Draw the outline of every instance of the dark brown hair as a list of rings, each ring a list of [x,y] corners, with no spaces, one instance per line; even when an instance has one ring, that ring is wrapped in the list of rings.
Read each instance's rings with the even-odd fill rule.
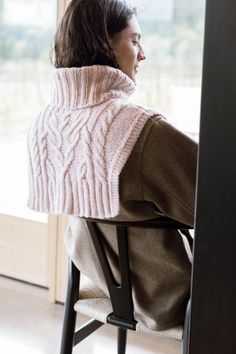
[[[72,0],[67,9],[56,32],[54,40],[54,64],[56,68],[73,67],[78,67],[94,65],[108,65],[114,67],[118,67],[114,54],[109,42],[109,39],[113,37],[127,27],[128,22],[131,16],[136,13],[134,9],[129,6],[124,0]]]

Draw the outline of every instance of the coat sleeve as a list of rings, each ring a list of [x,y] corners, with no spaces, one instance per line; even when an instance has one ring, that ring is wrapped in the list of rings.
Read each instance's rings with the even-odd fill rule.
[[[179,131],[162,118],[159,118],[154,121],[145,140],[142,151],[140,171],[141,175],[141,191],[143,200],[152,202],[157,210],[167,216],[189,225],[193,225],[194,215],[196,175],[197,155],[197,144],[187,136]]]

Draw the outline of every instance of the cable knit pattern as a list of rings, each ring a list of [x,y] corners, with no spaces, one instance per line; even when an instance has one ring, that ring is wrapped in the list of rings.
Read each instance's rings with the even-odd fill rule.
[[[131,79],[119,70],[106,66],[89,66],[91,67],[54,69],[54,87],[52,100],[31,123],[28,134],[29,195],[28,206],[37,211],[58,214],[64,214],[88,217],[109,218],[119,214],[119,175],[148,119],[152,116],[157,115],[157,112],[142,108],[129,102],[128,97],[135,91],[135,85]]]

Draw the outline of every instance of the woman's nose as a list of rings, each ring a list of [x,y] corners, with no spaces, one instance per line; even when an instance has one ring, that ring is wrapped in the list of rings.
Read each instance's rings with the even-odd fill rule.
[[[138,55],[138,61],[141,61],[146,59],[145,53],[141,45],[140,44],[140,49]]]

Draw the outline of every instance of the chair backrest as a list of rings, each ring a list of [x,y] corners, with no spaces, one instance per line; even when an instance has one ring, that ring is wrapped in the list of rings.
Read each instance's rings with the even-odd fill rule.
[[[160,217],[156,219],[141,221],[119,221],[85,218],[102,270],[107,284],[113,311],[107,318],[107,323],[115,325],[125,329],[135,330],[137,322],[134,317],[134,310],[132,294],[132,290],[131,275],[129,263],[129,255],[127,235],[127,231],[130,227],[150,229],[177,229],[187,237],[191,249],[192,247],[192,238],[188,230],[193,228],[192,227],[181,223],[166,217]],[[116,228],[116,232],[120,270],[120,283],[116,282],[109,263],[106,254],[102,240],[102,235],[97,223],[114,225]]]

